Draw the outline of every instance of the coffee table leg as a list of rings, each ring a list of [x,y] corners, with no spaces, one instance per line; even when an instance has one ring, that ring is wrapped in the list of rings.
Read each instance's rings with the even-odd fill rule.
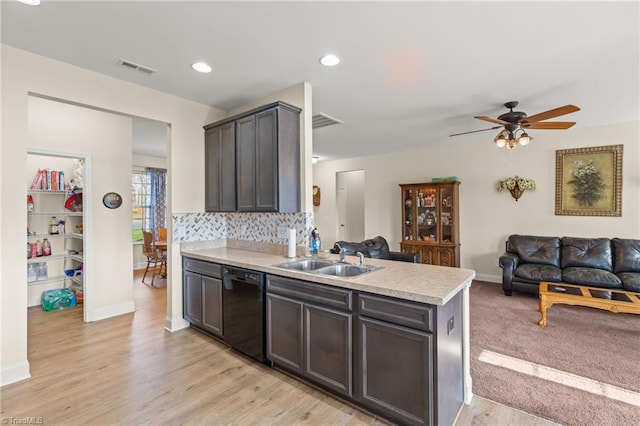
[[[552,305],[547,305],[546,295],[540,295],[539,306],[539,310],[541,315],[541,319],[538,323],[542,328],[546,327],[547,323],[547,318],[546,313],[547,309]]]

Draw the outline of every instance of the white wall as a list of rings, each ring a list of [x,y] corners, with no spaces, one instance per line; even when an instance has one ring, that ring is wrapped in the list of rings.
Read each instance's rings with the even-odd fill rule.
[[[202,126],[225,117],[226,112],[173,96],[102,75],[1,44],[1,85],[0,206],[0,292],[0,332],[1,336],[0,363],[0,385],[30,377],[27,356],[27,322],[26,257],[24,251],[26,240],[25,190],[22,183],[27,180],[27,151],[30,143],[28,127],[29,110],[28,106],[29,92],[79,104],[170,123],[171,131],[168,159],[170,206],[172,212],[204,211],[204,132]],[[181,273],[180,267],[170,269],[169,282],[179,284],[169,286],[167,300],[167,328],[176,329],[188,325],[182,318]],[[96,155],[94,161],[126,162],[128,170],[125,174],[129,179],[131,168],[131,142],[123,144],[118,140],[102,141],[111,153]],[[132,255],[130,232],[122,242],[124,252],[122,269],[127,271],[127,279],[131,280]],[[122,226],[130,230],[130,214],[125,221],[113,220],[115,216],[108,216],[98,222],[110,228]],[[112,264],[123,255],[120,251],[110,250],[102,253],[101,262]],[[114,187],[107,181],[96,180],[94,193],[97,197]],[[179,245],[169,247],[171,257],[179,265]],[[130,185],[128,181],[123,193],[128,193]],[[117,294],[111,301],[122,298],[122,294]],[[91,139],[85,139],[84,144],[92,144]],[[93,134],[96,141],[101,136]]]
[[[332,246],[337,234],[335,195],[335,172],[358,169],[365,169],[365,234],[367,238],[382,234],[388,240],[392,250],[398,250],[401,239],[401,200],[399,184],[429,182],[432,177],[457,176],[461,182],[460,189],[461,267],[477,270],[478,278],[496,281],[501,280],[501,271],[496,262],[504,247],[504,242],[509,234],[558,235],[593,237],[617,237],[640,238],[640,121],[613,125],[557,131],[538,131],[531,145],[510,151],[496,148],[490,138],[485,135],[444,141],[441,145],[415,151],[316,163],[314,167],[313,184],[322,187],[322,204],[316,211],[316,226],[323,231],[325,245]],[[624,144],[623,165],[623,194],[622,217],[555,216],[555,150],[616,144]],[[535,179],[538,185],[537,191],[527,191],[517,203],[508,192],[497,193],[494,186],[499,179],[515,175]]]
[[[134,311],[133,288],[131,279],[132,259],[131,245],[122,243],[131,237],[131,199],[130,195],[131,180],[132,120],[125,116],[30,96],[28,102],[29,150],[43,150],[71,155],[77,154],[86,159],[85,166],[83,195],[84,223],[84,239],[85,319],[91,321]],[[115,192],[124,196],[122,206],[117,209],[107,209],[102,203],[102,196],[109,192]]]

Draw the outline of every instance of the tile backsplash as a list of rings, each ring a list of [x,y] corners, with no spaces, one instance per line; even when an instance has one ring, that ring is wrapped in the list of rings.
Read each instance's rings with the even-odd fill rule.
[[[176,214],[172,215],[173,225],[173,242],[179,243],[223,239],[256,241],[265,243],[286,244],[287,240],[277,238],[277,227],[282,226],[297,229],[297,245],[307,246],[309,242],[309,236],[313,227],[313,213],[308,212],[296,213],[237,213],[190,213]]]

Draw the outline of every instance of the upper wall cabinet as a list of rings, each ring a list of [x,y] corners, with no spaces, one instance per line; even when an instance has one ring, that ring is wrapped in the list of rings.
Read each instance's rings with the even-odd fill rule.
[[[300,212],[300,126],[299,121],[300,109],[282,102],[276,102],[205,126],[205,212],[233,211],[256,212]]]

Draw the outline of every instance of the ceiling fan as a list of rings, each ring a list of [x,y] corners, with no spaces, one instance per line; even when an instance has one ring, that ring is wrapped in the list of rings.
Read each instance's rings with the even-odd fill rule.
[[[529,116],[525,113],[520,111],[512,111],[518,105],[518,101],[511,101],[504,104],[510,111],[503,114],[495,118],[484,116],[476,116],[473,118],[493,123],[500,124],[490,128],[458,133],[449,136],[455,136],[497,129],[504,128],[493,140],[499,148],[506,146],[509,149],[513,149],[519,144],[524,146],[528,144],[533,138],[526,133],[528,129],[551,130],[562,130],[567,129],[576,124],[575,122],[559,121],[547,122],[546,120],[575,112],[581,110],[577,106],[571,105],[567,105]],[[517,132],[522,132],[518,136]]]

